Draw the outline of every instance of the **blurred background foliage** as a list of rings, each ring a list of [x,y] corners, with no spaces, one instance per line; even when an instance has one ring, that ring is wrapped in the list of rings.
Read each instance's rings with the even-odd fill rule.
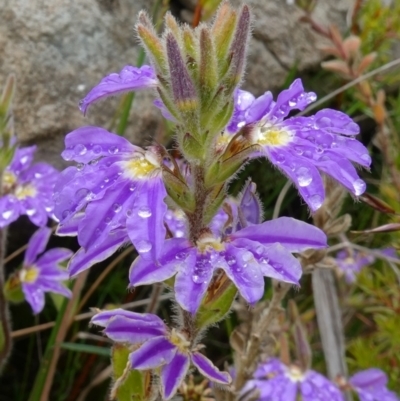
[[[351,115],[361,126],[360,140],[368,147],[373,160],[371,172],[361,172],[362,177],[368,184],[368,193],[383,201],[372,208],[370,200],[356,202],[348,195],[342,209],[352,216],[352,228],[348,236],[351,241],[371,249],[391,247],[400,249],[399,231],[382,229],[380,233],[363,233],[362,231],[391,224],[399,224],[400,174],[399,134],[400,130],[400,67],[383,70],[331,97],[334,90],[392,61],[395,47],[399,47],[400,23],[400,0],[395,0],[387,5],[381,0],[357,1],[349,20],[349,30],[341,36],[335,27],[320,26],[311,16],[315,1],[298,0],[296,4],[304,10],[303,23],[309,23],[316,31],[327,38],[327,61],[321,68],[302,77],[306,88],[315,91],[319,98],[327,97],[325,102],[318,106],[337,108]],[[158,306],[158,313],[164,320],[169,320],[169,301],[162,297],[159,305],[151,304],[152,294],[160,288],[140,287],[131,292],[127,291],[127,270],[135,255],[134,250],[129,247],[114,255],[112,259],[100,264],[71,284],[74,294],[72,301],[53,296],[42,314],[34,318],[27,303],[12,305],[14,348],[13,354],[0,380],[0,401],[46,401],[46,393],[52,401],[108,400],[110,345],[97,329],[88,328],[89,307],[111,308],[123,304],[130,304],[138,311],[154,311]],[[378,259],[359,274],[354,284],[348,284],[338,275],[337,280],[344,320],[348,362],[350,373],[369,367],[379,367],[389,375],[391,389],[400,393],[400,289],[398,267]],[[272,218],[276,201],[286,183],[286,178],[264,161],[257,160],[247,165],[230,187],[231,193],[237,195],[249,175],[256,184],[264,207],[266,219]],[[301,289],[293,289],[288,298],[294,299],[311,344],[314,369],[324,372],[325,366],[315,316],[310,276],[304,276]],[[230,361],[228,336],[239,322],[237,315],[233,313],[219,327],[211,329],[204,341],[213,360],[220,366]],[[294,188],[290,187],[281,202],[279,214],[308,220],[310,216]],[[134,95],[123,96],[115,118],[111,125],[122,136],[125,131],[130,108],[135,106]],[[211,18],[220,0],[198,0],[193,24],[197,25],[203,19]],[[157,1],[152,14],[158,27],[168,6],[168,1]],[[50,246],[65,246],[77,250],[76,239],[53,238]],[[9,255],[7,268],[10,272],[21,263],[23,254]],[[157,140],[168,142],[172,127],[166,123],[165,130]],[[294,65],[284,86],[289,86],[297,72]],[[144,54],[140,54],[137,64],[144,63]],[[290,327],[288,315],[287,333]],[[383,203],[391,207],[385,209]]]

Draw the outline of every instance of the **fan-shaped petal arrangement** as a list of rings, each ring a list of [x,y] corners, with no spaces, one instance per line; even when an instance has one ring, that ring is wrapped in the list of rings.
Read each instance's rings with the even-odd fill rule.
[[[163,399],[170,399],[174,394],[186,375],[192,363],[204,376],[214,382],[222,384],[228,384],[232,381],[228,373],[219,371],[210,360],[193,348],[191,344],[183,333],[175,329],[170,330],[159,317],[151,314],[140,314],[119,309],[97,313],[92,319],[92,323],[104,327],[104,334],[114,341],[119,342],[140,345],[136,350],[129,354],[129,364],[132,369],[143,370],[160,368],[161,387]]]

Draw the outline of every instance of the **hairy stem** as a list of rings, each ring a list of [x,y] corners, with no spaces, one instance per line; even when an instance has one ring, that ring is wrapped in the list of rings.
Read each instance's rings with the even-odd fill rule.
[[[234,393],[226,393],[227,399],[229,401],[235,400],[238,394],[245,384],[252,376],[257,366],[260,349],[261,344],[269,337],[269,333],[268,329],[270,325],[280,311],[280,304],[292,285],[274,280],[273,287],[273,295],[268,307],[261,315],[255,325],[255,328],[251,334],[243,352],[237,356],[235,363],[236,371],[236,376],[233,384],[235,391]]]

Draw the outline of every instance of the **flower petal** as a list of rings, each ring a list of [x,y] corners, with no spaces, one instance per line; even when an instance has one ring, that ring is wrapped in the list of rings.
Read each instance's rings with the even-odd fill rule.
[[[76,213],[68,220],[64,223],[57,226],[56,233],[57,236],[77,236],[78,234],[78,229],[80,221],[84,218],[84,213]]]
[[[111,318],[108,322],[104,332],[109,338],[116,342],[126,342],[132,344],[141,343],[153,338],[163,336],[165,335],[165,326],[163,322],[155,321],[135,320],[122,316],[118,315]]]
[[[106,259],[116,252],[123,244],[129,241],[125,230],[122,229],[111,232],[103,242],[87,249],[81,248],[78,251],[71,259],[68,265],[68,270],[71,277],[72,277],[89,268],[95,264],[100,262]]]
[[[301,79],[295,79],[288,89],[282,91],[278,96],[276,102],[271,111],[271,115],[278,118],[278,119],[282,119],[288,115],[292,110],[303,110],[311,103],[317,99],[316,95],[312,92],[305,92],[302,83]]]
[[[31,266],[35,262],[38,255],[42,253],[45,249],[50,237],[51,233],[51,229],[47,227],[43,227],[35,232],[30,239],[28,245],[27,249],[25,253],[24,261],[24,265]]]
[[[281,217],[276,219],[264,222],[264,223],[245,228],[230,235],[232,239],[242,238],[257,242],[266,246],[279,243],[283,246],[290,252],[300,252],[312,248],[323,248],[327,247],[327,239],[325,234],[318,228],[302,221],[287,217]]]
[[[216,367],[213,364],[210,360],[203,355],[197,352],[193,352],[191,356],[191,361],[196,367],[202,375],[215,382],[223,384],[230,384],[232,380],[231,376],[226,372],[222,372]]]
[[[89,105],[105,97],[114,95],[130,91],[136,91],[151,88],[157,86],[157,82],[156,75],[152,66],[144,65],[141,67],[135,67],[127,65],[123,68],[119,74],[113,73],[103,78],[98,85],[93,88],[80,103],[80,109],[85,115]]]
[[[319,172],[314,165],[314,161],[310,161],[304,157],[297,157],[284,150],[270,150],[268,151],[270,161],[285,173],[294,184],[298,190],[300,194],[312,211],[316,211],[322,204],[325,197],[325,192],[323,182]]]
[[[32,284],[22,283],[22,289],[26,300],[31,306],[35,315],[39,313],[43,310],[45,302],[45,299],[44,292],[41,288],[36,285],[36,283]]]
[[[246,249],[237,248],[232,245],[227,245],[225,257],[226,263],[220,266],[226,273],[229,278],[235,285],[243,297],[248,303],[253,304],[261,298],[264,292],[264,282],[259,265],[254,258],[253,254]]]
[[[243,226],[258,224],[262,223],[263,213],[261,203],[256,193],[256,184],[249,180],[248,181],[240,194],[239,214],[243,218],[239,220],[243,220],[240,225],[238,229],[242,228],[241,225],[246,224]]]
[[[112,230],[123,226],[127,217],[125,212],[133,202],[137,194],[132,192],[132,182],[129,180],[123,180],[118,186],[114,186],[106,191],[103,198],[92,201],[87,205],[85,212],[85,216],[80,223],[78,234],[78,240],[81,246],[88,250],[96,244],[101,244],[106,240]]]
[[[179,260],[175,260],[179,270],[175,279],[175,296],[176,300],[182,308],[193,314],[196,312],[207,289],[213,275],[214,268],[213,267],[215,261],[211,261],[210,254],[201,255],[197,253],[196,249],[191,249],[185,256],[181,255]]]
[[[123,317],[130,320],[135,321],[144,322],[148,322],[153,325],[163,326],[165,332],[166,328],[165,325],[161,319],[157,316],[152,314],[146,313],[140,313],[134,312],[119,308],[115,309],[102,311],[98,313],[92,317],[90,323],[98,326],[106,327],[109,321],[113,318],[117,316]]]
[[[341,184],[345,187],[356,196],[360,196],[365,191],[366,187],[365,183],[358,175],[356,170],[352,164],[348,160],[334,152],[326,151],[324,157],[317,161],[315,161],[315,165],[321,170],[332,177]]]
[[[182,255],[187,253],[186,251],[192,246],[187,240],[179,238],[174,238],[166,241],[162,253],[157,262],[153,262],[152,260],[147,260],[140,256],[134,261],[130,268],[129,275],[130,285],[135,286],[148,284],[152,284],[157,282],[161,282],[173,276],[180,266]]]
[[[10,164],[5,171],[9,171],[17,175],[19,175],[21,171],[22,171],[29,167],[32,163],[37,146],[34,145],[29,147],[19,148],[16,149],[12,160]]]
[[[20,204],[16,198],[12,195],[6,195],[0,198],[0,229],[7,226],[16,220],[17,220],[21,213],[21,209]]]
[[[366,389],[371,388],[386,387],[388,381],[387,376],[382,370],[375,368],[372,368],[358,372],[352,376],[349,380],[349,382],[352,386]]]
[[[176,354],[170,362],[162,367],[160,376],[161,380],[162,392],[162,399],[167,400],[171,398],[175,393],[177,389],[184,379],[188,370],[190,363],[190,359],[187,355],[177,352]]]
[[[236,89],[234,95],[234,110],[231,119],[226,128],[228,132],[233,133],[237,132],[247,123],[246,118],[246,111],[251,105],[254,102],[255,98],[251,93],[240,89]]]
[[[132,369],[137,369],[142,370],[153,369],[169,363],[170,363],[177,351],[176,346],[169,341],[164,337],[157,337],[147,341],[137,350],[133,352],[129,355],[129,359]]]
[[[51,292],[55,293],[60,294],[68,298],[72,297],[72,293],[68,288],[58,281],[55,281],[53,277],[50,279],[40,276],[39,277],[35,283],[36,284],[44,291],[47,292]]]
[[[38,266],[48,264],[52,264],[56,265],[68,259],[72,256],[73,252],[71,250],[64,248],[53,248],[48,251],[37,260],[37,264]]]
[[[351,136],[359,134],[360,130],[359,126],[347,115],[344,113],[336,110],[330,109],[324,109],[317,112],[314,117],[315,123],[317,127],[326,131],[336,134],[340,134],[344,135]]]
[[[343,395],[339,389],[328,379],[322,375],[316,372],[312,371],[308,371],[305,379],[301,382],[300,387],[301,394],[304,401],[313,401],[317,399],[325,400],[340,401],[344,401]]]
[[[67,134],[65,138],[65,149],[62,153],[62,157],[68,161],[73,160],[79,163],[87,163],[95,159],[112,155],[130,154],[141,148],[136,147],[123,137],[110,132],[102,128],[94,126],[84,126],[86,127],[81,127]]]
[[[148,179],[143,182],[140,192],[132,208],[132,212],[126,221],[126,224],[129,237],[140,255],[145,259],[151,259],[155,261],[159,258],[165,239],[166,233],[166,229],[164,225],[164,217],[167,210],[167,206],[164,201],[167,194],[162,178],[162,174],[156,174],[155,176]]]

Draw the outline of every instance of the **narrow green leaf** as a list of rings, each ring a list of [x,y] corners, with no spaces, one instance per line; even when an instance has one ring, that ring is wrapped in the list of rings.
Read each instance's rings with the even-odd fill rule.
[[[87,344],[65,342],[61,344],[61,348],[77,352],[81,352],[99,355],[102,356],[110,357],[110,349],[105,347],[95,346]]]

